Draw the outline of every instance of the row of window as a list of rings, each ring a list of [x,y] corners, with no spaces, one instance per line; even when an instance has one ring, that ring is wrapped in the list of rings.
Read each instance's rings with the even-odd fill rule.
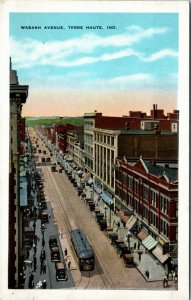
[[[93,144],[93,136],[90,134],[86,134],[88,133],[84,134],[84,142],[91,144]]]
[[[87,129],[92,129],[94,126],[94,121],[92,120],[85,120],[84,123],[84,130]]]
[[[158,224],[159,218],[153,211],[149,211],[148,207],[144,206],[143,209],[143,217],[148,223],[149,219],[149,215],[150,217],[150,224],[158,230],[158,225],[160,229],[160,234],[161,232],[164,236],[168,237],[168,223],[166,222],[161,218],[160,220],[160,224]],[[138,214],[139,214],[139,208],[140,210],[138,199],[133,199],[132,195],[130,194],[128,194],[123,191],[122,192],[122,200],[126,202],[126,204]],[[116,186],[116,193],[117,195],[119,194],[119,190]]]
[[[114,146],[114,136],[107,135],[99,133],[95,133],[95,142],[103,143],[109,145]]]
[[[165,213],[166,214],[168,214],[168,198],[161,194],[159,198],[159,192],[153,189],[154,188],[149,188],[149,186],[141,183],[141,185],[140,185],[138,180],[136,179],[133,180],[133,177],[124,173],[123,174],[122,179],[122,183],[127,186],[128,190],[132,192],[134,192],[135,195],[140,195],[144,198],[143,199],[149,202],[150,200],[150,204],[156,208],[160,206],[161,211]],[[116,180],[117,178],[117,171],[116,173]],[[161,201],[156,201],[159,200]]]

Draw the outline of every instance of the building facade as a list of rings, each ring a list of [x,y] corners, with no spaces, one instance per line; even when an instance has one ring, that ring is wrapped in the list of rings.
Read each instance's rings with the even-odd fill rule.
[[[22,105],[25,103],[28,96],[28,85],[20,85],[18,79],[16,70],[12,70],[12,66],[10,62],[10,145],[9,168],[9,236],[9,244],[8,267],[8,288],[17,288],[19,285],[19,261],[20,251],[22,248],[22,225],[20,213],[20,153],[23,152],[21,145],[21,141],[23,141],[23,128],[24,124],[21,119]]]
[[[135,163],[131,163],[124,160],[116,159],[116,176],[115,191],[116,205],[119,210],[121,209],[128,210],[137,217],[137,221],[138,231],[145,227],[145,231],[153,237],[160,245],[163,250],[163,253],[167,253],[172,257],[177,257],[178,233],[178,177],[177,164],[158,164],[155,162],[146,161],[141,158]]]

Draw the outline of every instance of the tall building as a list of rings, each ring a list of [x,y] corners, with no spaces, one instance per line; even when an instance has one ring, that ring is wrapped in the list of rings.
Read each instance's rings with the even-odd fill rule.
[[[136,162],[129,162],[123,159],[116,159],[116,176],[115,191],[116,205],[118,209],[126,210],[132,213],[137,221],[137,225],[138,237],[143,240],[149,235],[153,238],[153,246],[156,246],[156,242],[158,242],[158,251],[154,250],[153,254],[164,262],[170,257],[173,258],[177,258],[178,254],[178,169],[178,165],[171,163],[165,164],[147,161],[141,158]],[[151,245],[152,250],[152,240],[150,237]]]
[[[8,288],[18,288],[19,284],[19,280],[18,276],[19,270],[19,259],[20,251],[22,247],[22,234],[21,236],[22,225],[20,215],[20,153],[23,154],[21,145],[21,141],[23,141],[23,129],[24,123],[21,118],[22,106],[25,103],[28,96],[28,85],[20,85],[18,79],[17,72],[12,69],[11,60],[10,63],[10,146],[9,169],[9,236],[8,272],[9,276],[8,281]]]

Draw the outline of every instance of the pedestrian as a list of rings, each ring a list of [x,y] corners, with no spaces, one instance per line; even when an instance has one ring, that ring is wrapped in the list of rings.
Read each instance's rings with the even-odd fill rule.
[[[136,241],[134,244],[134,249],[136,249]]]
[[[141,253],[138,253],[139,259],[140,263],[141,261]]]
[[[116,231],[117,233],[120,227],[120,222],[117,223],[117,229]]]
[[[45,289],[46,289],[47,285],[46,280],[44,279],[42,284],[42,288]]]
[[[33,257],[34,271],[36,271],[36,261],[37,263],[36,259],[36,255],[34,253]]]
[[[67,248],[65,248],[64,253],[66,257],[67,255]]]
[[[162,279],[163,281],[163,286],[164,288],[169,286],[168,285],[167,273],[165,272]]]
[[[43,272],[43,263],[41,262],[40,270],[40,274],[44,273]]]
[[[71,261],[69,257],[67,263],[68,261],[68,269],[70,269],[71,265]]]
[[[45,245],[45,241],[43,237],[42,239],[42,245],[43,249]]]
[[[140,247],[140,242],[138,242],[138,247],[137,247],[139,251]]]
[[[33,247],[34,252],[36,255],[36,246],[34,242]]]
[[[36,224],[34,220],[33,224],[34,232],[36,228]]]
[[[46,263],[44,261],[43,266],[43,273],[46,274]]]

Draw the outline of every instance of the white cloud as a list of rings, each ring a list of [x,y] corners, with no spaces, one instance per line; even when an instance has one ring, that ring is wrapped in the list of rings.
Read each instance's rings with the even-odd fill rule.
[[[148,57],[142,57],[142,60],[146,62],[149,62],[156,61],[163,58],[169,57],[176,58],[178,57],[178,53],[177,52],[170,49],[163,49],[159,51],[155,53],[154,53]]]
[[[169,30],[165,27],[161,28],[152,28],[144,29],[133,24],[132,26],[128,27],[125,33],[108,36],[100,36],[96,34],[85,34],[77,38],[65,40],[66,41],[50,41],[46,42],[29,39],[21,40],[19,41],[12,37],[10,39],[10,43],[11,55],[16,66],[20,68],[28,68],[37,64],[42,65],[46,64],[50,65],[66,67],[83,65],[97,62],[101,60],[108,60],[115,59],[126,56],[135,55],[139,56],[139,54],[134,52],[134,50],[130,49],[113,52],[113,54],[106,53],[99,57],[87,56],[93,53],[94,50],[99,49],[115,47],[115,48],[128,47],[145,39],[153,37],[151,36],[164,34]],[[151,57],[150,60],[155,59],[155,57]],[[78,57],[84,55],[84,57]]]

